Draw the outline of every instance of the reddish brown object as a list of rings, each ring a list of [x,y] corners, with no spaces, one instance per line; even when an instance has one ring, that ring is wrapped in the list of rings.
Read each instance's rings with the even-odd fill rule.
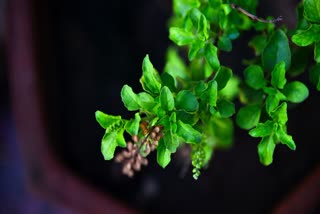
[[[68,209],[75,213],[134,213],[134,211],[115,200],[110,196],[97,191],[73,174],[57,159],[49,146],[48,125],[45,116],[46,109],[41,94],[39,77],[42,71],[37,67],[37,61],[35,49],[36,37],[33,24],[36,21],[32,19],[32,0],[13,0],[8,1],[6,39],[8,58],[8,74],[11,99],[15,122],[18,134],[18,139],[20,147],[22,151],[25,170],[27,179],[27,183],[31,191],[42,197]]]
[[[288,213],[292,214],[297,213],[315,213],[316,206],[320,207],[320,165],[318,165],[312,173],[304,179],[302,183],[281,203],[279,205],[274,211],[273,213],[277,214]]]

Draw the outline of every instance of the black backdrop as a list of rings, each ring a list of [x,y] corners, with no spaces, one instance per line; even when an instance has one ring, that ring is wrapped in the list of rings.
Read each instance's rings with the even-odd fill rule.
[[[258,141],[250,138],[245,131],[235,128],[235,144],[230,150],[216,152],[209,168],[202,173],[198,181],[193,180],[190,171],[183,178],[179,176],[181,164],[177,158],[164,170],[156,164],[155,155],[151,156],[149,165],[132,179],[122,176],[120,166],[111,161],[104,161],[100,151],[100,142],[104,131],[95,120],[94,112],[98,109],[110,114],[119,115],[128,118],[132,116],[133,112],[127,112],[121,101],[120,92],[122,85],[129,84],[136,92],[141,89],[139,82],[142,59],[148,53],[155,67],[160,71],[164,65],[165,50],[170,45],[166,24],[171,12],[171,1],[151,0],[130,1],[82,0],[71,0],[67,1],[49,1],[41,4],[40,12],[36,17],[46,17],[46,19],[38,19],[38,25],[43,37],[39,38],[39,59],[43,72],[43,84],[51,127],[52,147],[61,160],[75,173],[101,190],[113,195],[120,200],[146,213],[161,213],[171,211],[176,211],[188,213],[207,210],[211,212],[224,213],[244,212],[249,213],[269,213],[319,162],[318,152],[320,148],[317,136],[317,122],[320,118],[318,107],[320,95],[311,89],[311,99],[298,106],[290,106],[288,132],[293,135],[297,145],[297,151],[293,152],[281,145],[276,148],[274,162],[270,167],[263,167],[259,162],[256,148]],[[243,51],[251,35],[249,31],[234,44],[234,52],[230,54],[222,54],[221,59],[222,63],[233,68],[236,74],[241,75],[241,58],[251,56],[250,50]],[[261,1],[262,5],[258,11],[263,16],[274,11],[281,11],[277,5],[267,5],[267,1]]]

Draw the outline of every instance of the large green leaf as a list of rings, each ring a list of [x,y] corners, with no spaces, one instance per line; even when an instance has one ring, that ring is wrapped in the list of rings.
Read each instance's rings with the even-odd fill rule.
[[[306,30],[299,31],[295,34],[292,36],[292,40],[296,45],[301,46],[307,46],[312,44],[312,43],[320,41],[320,25],[315,24],[311,24]]]
[[[120,124],[122,120],[121,116],[115,116],[106,114],[98,110],[95,113],[95,117],[97,121],[100,125],[103,128],[108,130],[112,130],[115,126]]]
[[[239,126],[240,127],[244,129],[248,130],[252,128],[258,124],[260,118],[261,110],[261,106],[259,105],[247,105],[249,106],[242,107],[238,112],[236,117],[236,121]]]
[[[157,161],[160,166],[164,168],[170,163],[171,159],[171,152],[166,148],[163,138],[161,138],[158,145],[157,150]]]
[[[287,100],[294,103],[298,103],[302,102],[308,97],[309,93],[309,91],[307,87],[301,82],[297,81],[293,81],[285,85],[285,86],[282,92],[286,96]]]
[[[306,19],[311,22],[320,22],[320,1],[318,0],[304,0],[304,15],[305,19]]]
[[[173,0],[173,10],[175,14],[181,16],[185,16],[188,11],[192,8],[196,8],[200,6],[201,4],[199,0]]]
[[[138,95],[134,93],[131,87],[127,85],[124,85],[122,88],[121,93],[121,97],[124,104],[126,108],[130,111],[134,111],[139,109],[140,107],[139,103],[139,99]]]
[[[176,97],[175,104],[176,109],[180,109],[184,110],[188,112],[193,112],[197,111],[199,107],[199,103],[196,97],[190,91],[186,90],[183,90],[179,92]]]
[[[161,83],[161,79],[159,74],[153,66],[150,60],[148,55],[147,54],[143,61],[142,69],[143,73],[142,77],[140,78],[140,82],[143,88],[146,92],[148,92],[153,95],[156,95],[160,93]]]
[[[288,70],[290,66],[291,62],[291,53],[287,36],[286,35],[282,30],[276,30],[271,36],[262,54],[262,63],[264,67],[267,71],[271,72],[276,64],[282,61],[284,61],[286,65],[286,70]]]
[[[264,75],[263,71],[261,67],[257,65],[251,65],[245,69],[244,72],[244,78],[247,85],[257,90],[262,88],[267,85],[267,81],[264,77]]]
[[[177,135],[183,139],[186,143],[200,143],[202,139],[202,134],[198,131],[194,129],[191,125],[183,123],[180,119],[177,124]]]
[[[174,108],[174,99],[173,95],[170,90],[167,86],[165,86],[161,89],[160,96],[160,103],[162,108],[167,111],[172,111]]]
[[[220,99],[217,103],[217,108],[219,112],[221,117],[231,117],[235,112],[235,107],[234,103],[233,103],[230,101],[224,99]]]
[[[276,146],[274,140],[272,134],[271,136],[267,136],[262,138],[262,139],[258,145],[258,152],[260,160],[260,161],[262,164],[267,166],[271,164],[273,160],[273,155],[275,147]]]

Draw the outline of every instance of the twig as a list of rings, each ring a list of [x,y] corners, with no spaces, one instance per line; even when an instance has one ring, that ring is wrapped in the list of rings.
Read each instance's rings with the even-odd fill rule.
[[[232,3],[230,5],[232,8],[237,10],[250,18],[255,21],[263,22],[264,23],[273,23],[278,22],[283,20],[282,16],[280,16],[275,19],[268,20],[261,18],[257,17],[257,16],[250,13],[245,10],[239,6]]]

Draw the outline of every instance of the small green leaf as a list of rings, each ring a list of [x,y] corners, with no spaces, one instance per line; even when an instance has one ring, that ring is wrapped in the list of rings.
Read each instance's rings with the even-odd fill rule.
[[[221,49],[223,51],[230,52],[232,49],[232,44],[230,39],[226,36],[221,36],[220,38],[219,36],[218,44],[217,44],[219,49]]]
[[[286,124],[288,120],[287,111],[287,103],[285,102],[283,102],[280,106],[275,109],[270,115],[272,117],[273,121],[274,121],[282,125]]]
[[[312,44],[312,43],[320,41],[320,25],[312,24],[305,30],[299,31],[295,34],[292,36],[292,40],[296,45],[301,46],[307,46]]]
[[[170,90],[167,86],[165,86],[161,89],[160,94],[160,103],[162,108],[166,111],[172,111],[174,107],[174,98]]]
[[[260,66],[256,65],[251,65],[245,69],[244,72],[244,78],[247,85],[257,90],[262,88],[266,86],[267,84],[267,82],[265,78],[264,79],[264,74],[262,69]]]
[[[223,99],[222,99],[218,101],[217,106],[219,112],[221,117],[231,117],[235,112],[235,107],[234,103],[233,103],[230,101]]]
[[[274,129],[274,122],[269,120],[265,121],[267,122],[262,123],[258,123],[256,127],[253,129],[249,131],[249,135],[253,137],[265,137],[271,135]]]
[[[207,61],[210,65],[213,70],[218,70],[220,66],[220,64],[217,53],[217,49],[212,43],[208,43],[205,47],[205,57]]]
[[[219,95],[229,100],[233,100],[239,93],[240,89],[239,88],[240,81],[238,77],[234,76],[232,76],[230,80],[229,80],[227,84],[223,89],[219,91]]]
[[[154,108],[156,107],[157,103],[153,97],[149,94],[145,92],[140,92],[138,95],[138,101],[141,108],[145,111],[155,113],[155,109]]]
[[[301,82],[297,81],[293,81],[285,85],[285,86],[282,92],[286,96],[287,100],[293,103],[298,103],[302,102],[308,97],[309,93],[309,91],[307,87]]]
[[[190,46],[189,52],[188,53],[188,57],[191,62],[197,55],[200,49],[201,49],[205,46],[205,42],[198,40],[194,41]]]
[[[176,91],[176,83],[175,79],[170,73],[166,72],[162,72],[161,76],[162,86],[167,86],[170,90],[171,91],[173,92]]]
[[[195,40],[198,38],[193,34],[193,33],[186,30],[182,28],[175,27],[171,27],[169,30],[169,36],[170,40],[171,40],[179,46],[182,46],[190,44]]]
[[[291,135],[288,135],[284,129],[285,128],[279,127],[281,128],[277,130],[276,134],[281,143],[286,145],[292,150],[296,150],[296,146],[293,139]]]
[[[249,41],[248,46],[254,49],[256,57],[257,56],[261,55],[261,54],[265,47],[267,43],[267,37],[264,35],[258,35],[254,37],[253,38],[253,39]]]
[[[286,70],[288,70],[290,66],[291,62],[291,53],[287,36],[286,35],[282,30],[276,30],[271,36],[262,54],[262,63],[264,67],[267,71],[271,72],[276,64],[282,61],[284,61],[286,65]]]
[[[318,63],[320,63],[320,41],[319,41],[315,43],[314,52],[314,60]]]
[[[164,72],[166,72],[170,74],[174,79],[179,78],[177,77],[184,79],[188,79],[187,68],[183,60],[179,55],[176,49],[169,47],[166,54],[166,63],[164,68]],[[168,85],[167,86],[170,88]]]
[[[315,85],[317,90],[320,91],[320,63],[317,63],[317,64],[311,67],[310,72],[310,77],[309,77],[311,82]]]
[[[125,129],[127,132],[128,133],[132,136],[133,135],[137,135],[139,130],[139,126],[140,124],[141,118],[139,113],[135,113],[135,118],[132,119],[128,121],[125,125]]]
[[[183,139],[186,143],[200,143],[202,139],[202,134],[198,131],[194,129],[191,125],[183,123],[180,119],[177,124],[177,135]]]
[[[216,104],[218,96],[218,86],[216,81],[214,80],[212,80],[208,83],[208,87],[205,93],[204,92],[204,96],[206,96],[207,102],[212,106],[216,106]]]
[[[304,9],[304,16],[308,21],[313,22],[320,22],[320,4],[319,0],[305,0],[303,1]]]
[[[163,137],[161,138],[164,140],[165,146],[169,151],[173,153],[176,152],[177,147],[178,149],[179,144],[179,140],[177,134],[171,132],[173,131],[169,130],[165,132]]]
[[[184,110],[188,112],[194,112],[198,110],[199,106],[198,100],[197,99],[190,91],[186,90],[183,90],[179,92],[176,97],[175,104],[176,109],[180,109]]]
[[[160,93],[161,83],[161,79],[159,74],[153,66],[150,60],[148,55],[147,54],[143,61],[142,69],[143,73],[142,77],[140,78],[140,82],[143,88],[146,92],[148,92],[153,95],[157,95]]]
[[[277,87],[275,88],[283,89],[287,81],[285,77],[286,70],[285,69],[285,64],[282,60],[282,62],[277,63],[273,70],[271,74],[271,82],[272,86]]]
[[[116,138],[117,145],[123,148],[127,147],[126,146],[126,142],[124,136],[123,137],[124,132],[124,128],[120,128],[122,129],[118,129],[117,133]]]
[[[242,107],[238,112],[236,117],[236,121],[239,126],[240,127],[244,129],[248,130],[252,128],[258,124],[260,118],[261,110],[261,106],[259,105],[247,105],[249,106]]]
[[[191,113],[187,113],[187,112],[183,110],[179,110],[175,112],[177,113],[176,114],[177,120],[181,120],[182,122],[187,124],[194,125],[199,121],[199,117],[198,114]]]
[[[275,143],[273,139],[272,134],[271,136],[263,137],[259,144],[258,145],[258,152],[260,160],[260,161],[262,164],[267,166],[271,164],[273,160],[273,155],[275,147]]]
[[[160,166],[164,168],[170,163],[171,159],[171,153],[165,146],[165,144],[163,138],[161,138],[158,145],[157,150],[157,161]]]
[[[199,81],[199,82],[196,86],[194,90],[196,96],[200,96],[199,97],[204,93],[208,86],[207,85],[204,81]]]
[[[279,105],[280,101],[279,97],[275,94],[270,94],[272,95],[268,95],[266,99],[266,110],[269,115],[278,105]]]
[[[139,109],[140,108],[139,104],[139,100],[138,95],[134,93],[131,87],[127,85],[124,85],[122,88],[121,93],[121,97],[124,104],[126,108],[130,111],[135,111]]]
[[[218,85],[218,89],[219,91],[225,87],[232,76],[232,70],[230,68],[223,66],[221,66],[218,71],[214,79],[216,81]]]
[[[118,125],[120,124],[122,120],[121,116],[115,116],[106,114],[98,110],[98,111],[95,112],[95,117],[97,121],[100,125],[102,128],[110,130],[110,129],[112,130],[114,126]]]

